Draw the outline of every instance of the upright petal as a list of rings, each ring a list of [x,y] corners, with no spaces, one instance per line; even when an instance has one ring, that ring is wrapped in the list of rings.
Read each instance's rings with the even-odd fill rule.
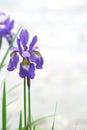
[[[32,40],[29,46],[29,51],[31,51],[36,43],[37,41],[38,40],[36,35],[35,35]]]
[[[17,43],[19,52],[22,53],[22,48],[20,44],[20,40],[21,39],[17,38]]]
[[[29,37],[28,31],[25,29],[26,30],[22,30],[20,33],[20,40],[24,48],[25,48],[28,41]]]
[[[12,54],[7,68],[8,71],[14,71],[12,70],[16,69],[17,65],[19,61],[19,58],[17,54],[15,53],[13,54]]]
[[[13,28],[14,26],[14,20],[10,21],[6,21],[8,22],[4,24],[6,25],[8,31],[10,32]]]

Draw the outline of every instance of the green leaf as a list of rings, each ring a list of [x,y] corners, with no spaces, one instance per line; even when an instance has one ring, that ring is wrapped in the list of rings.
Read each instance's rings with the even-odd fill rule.
[[[6,88],[5,90],[6,87],[5,82],[4,80],[4,84],[3,88],[4,86],[3,90],[2,103],[2,130],[6,130]]]
[[[34,124],[33,123],[32,128],[34,130],[36,129],[36,125]],[[32,117],[32,123],[34,121]]]
[[[45,129],[37,127],[34,127],[36,128],[32,130],[45,130]],[[21,130],[25,130],[25,128],[21,128],[23,129],[20,129]],[[19,129],[15,129],[18,130],[19,130]]]
[[[51,118],[56,116],[58,115],[49,115],[42,117],[32,121],[31,124],[32,126],[39,123],[40,122],[41,122],[49,118]],[[36,129],[36,125],[34,129],[35,130],[45,130],[41,128],[39,128],[37,127]],[[22,128],[22,130],[25,130],[25,128]],[[18,130],[17,128],[16,130]]]

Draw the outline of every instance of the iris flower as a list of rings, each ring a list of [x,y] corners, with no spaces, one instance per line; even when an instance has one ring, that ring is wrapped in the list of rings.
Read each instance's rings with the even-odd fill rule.
[[[8,71],[12,71],[16,69],[18,65],[19,62],[19,74],[21,78],[28,77],[32,79],[34,78],[35,74],[35,69],[42,69],[43,64],[44,60],[43,62],[43,57],[41,55],[39,51],[37,51],[38,47],[36,45],[37,40],[37,36],[35,35],[30,43],[31,44],[28,44],[29,38],[29,34],[27,30],[25,29],[23,29],[20,33],[19,37],[17,39],[17,47],[12,47],[11,49],[12,51],[10,55],[10,60],[8,64],[8,68],[7,66]],[[20,61],[21,59],[21,63]]]
[[[0,13],[0,42],[3,37],[6,38],[6,39],[10,45],[11,41],[12,43],[12,39],[14,34],[11,32],[14,26],[14,20],[10,20],[10,17],[8,16],[4,13]]]

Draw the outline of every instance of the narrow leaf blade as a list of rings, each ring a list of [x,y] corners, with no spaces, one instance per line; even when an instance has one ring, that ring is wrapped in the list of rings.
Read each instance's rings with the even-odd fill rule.
[[[6,88],[5,90],[6,87],[5,82],[4,80],[4,84],[3,88],[4,86],[3,90],[2,103],[2,130],[6,130]]]

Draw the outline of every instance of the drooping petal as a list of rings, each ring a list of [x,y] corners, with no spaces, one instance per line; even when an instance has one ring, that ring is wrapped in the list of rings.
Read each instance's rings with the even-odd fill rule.
[[[38,69],[42,69],[44,67],[42,67],[44,62],[43,58],[39,52],[38,51],[34,51],[31,53],[30,60],[36,64],[36,68]]]
[[[5,37],[7,34],[7,30],[5,26],[3,24],[1,28],[0,26],[0,37]]]
[[[15,53],[13,54],[12,54],[7,68],[8,71],[14,71],[12,70],[16,69],[17,66],[19,61],[19,56]]]
[[[29,46],[29,51],[31,51],[36,43],[37,41],[38,40],[36,35],[35,35],[32,40]]]
[[[42,69],[43,67],[42,68],[44,61],[42,56],[41,56],[37,58],[36,59],[36,68],[38,69]]]
[[[20,70],[19,74],[21,78],[23,78],[27,76],[28,77],[32,79],[34,78],[35,74],[35,68],[34,64],[30,64],[28,65],[24,64],[26,65],[20,64]]]
[[[26,30],[22,30],[20,34],[20,40],[24,48],[25,48],[27,43],[28,43],[29,35],[28,31],[25,29]]]

